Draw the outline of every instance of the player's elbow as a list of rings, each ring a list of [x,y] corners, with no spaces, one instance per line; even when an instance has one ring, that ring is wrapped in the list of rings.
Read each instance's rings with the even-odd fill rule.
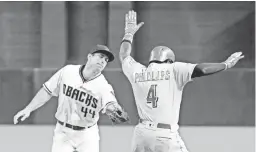
[[[128,43],[127,42],[123,42],[121,45],[119,55],[121,61],[126,58],[126,57],[130,55],[131,51],[131,45]]]
[[[205,68],[200,68],[199,71],[199,75],[204,76],[202,75],[207,75],[207,69]]]
[[[119,58],[122,63],[123,61],[126,57],[126,54],[124,52],[120,52],[119,54]]]
[[[210,75],[223,71],[225,69],[225,65],[221,63],[200,63],[202,64],[198,64],[195,68],[193,72],[192,78],[195,77],[205,76]]]
[[[123,62],[124,59],[130,55],[130,53],[126,51],[122,50],[124,51],[120,51],[119,54],[120,61]]]

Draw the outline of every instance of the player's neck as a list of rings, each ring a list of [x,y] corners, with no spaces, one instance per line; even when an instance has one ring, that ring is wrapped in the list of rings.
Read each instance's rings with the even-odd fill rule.
[[[84,78],[87,80],[93,79],[95,77],[101,74],[101,72],[97,69],[89,66],[85,66],[85,67],[82,72]]]

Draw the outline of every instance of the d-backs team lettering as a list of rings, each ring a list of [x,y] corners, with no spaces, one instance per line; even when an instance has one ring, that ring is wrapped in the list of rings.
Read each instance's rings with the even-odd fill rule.
[[[86,118],[88,111],[92,116],[93,119],[95,115],[95,111],[97,107],[98,99],[95,98],[91,95],[81,90],[76,89],[71,86],[64,84],[63,85],[63,94],[71,98],[84,104],[86,106],[83,106],[81,110],[84,114],[84,118],[85,116]]]

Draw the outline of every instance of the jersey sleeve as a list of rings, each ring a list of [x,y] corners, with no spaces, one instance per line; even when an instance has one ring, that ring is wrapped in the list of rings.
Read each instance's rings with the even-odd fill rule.
[[[137,71],[135,70],[141,67],[143,67],[140,63],[136,62],[131,56],[128,56],[123,60],[122,65],[122,69],[127,78],[132,82],[134,76],[133,76],[135,71]]]
[[[103,106],[102,111],[102,113],[105,113],[106,109],[106,108],[109,104],[116,103],[117,103],[117,99],[116,99],[114,91],[111,85],[108,84],[105,88],[102,93],[102,108]]]
[[[53,96],[58,96],[59,91],[60,87],[60,83],[62,78],[63,72],[66,66],[60,69],[55,73],[53,74],[51,78],[46,81],[43,85],[43,87],[47,92]]]
[[[195,67],[197,64],[186,63],[180,62],[175,62],[174,65],[173,71],[175,79],[179,87],[181,87],[181,88],[185,86],[185,84],[193,80],[192,79],[191,77]]]

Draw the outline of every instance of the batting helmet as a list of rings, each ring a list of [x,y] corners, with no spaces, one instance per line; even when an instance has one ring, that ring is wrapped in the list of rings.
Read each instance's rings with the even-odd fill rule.
[[[110,62],[114,60],[114,56],[112,52],[110,51],[108,47],[104,45],[98,45],[100,44],[96,45],[96,46],[91,52],[92,54],[97,53],[102,53],[106,55],[109,59],[108,63],[109,62]]]
[[[167,60],[171,60],[173,63],[175,60],[175,56],[173,51],[169,48],[165,46],[158,46],[154,48],[151,52],[149,62],[154,61],[159,61],[163,62]]]

